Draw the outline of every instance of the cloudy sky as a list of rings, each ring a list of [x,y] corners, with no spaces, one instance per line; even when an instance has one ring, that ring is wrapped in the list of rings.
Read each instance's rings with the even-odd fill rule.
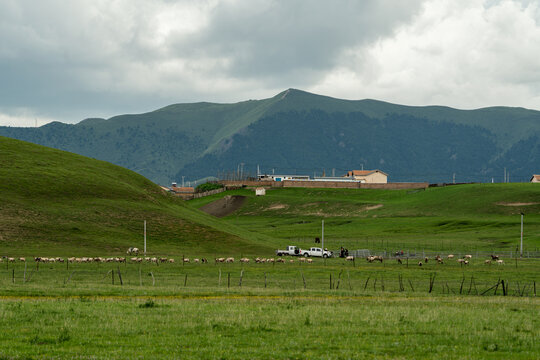
[[[54,120],[73,123],[88,117],[108,117],[118,114],[150,111],[172,103],[205,101],[230,102],[270,97],[288,88],[295,88],[330,96],[349,99],[371,98],[409,105],[444,105],[467,109],[496,105],[519,106],[540,110],[540,0],[359,0],[355,1],[187,0],[0,0],[0,125],[27,126],[41,125]]]

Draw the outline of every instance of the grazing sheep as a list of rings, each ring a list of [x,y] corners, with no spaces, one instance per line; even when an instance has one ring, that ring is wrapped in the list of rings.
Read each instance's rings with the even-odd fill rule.
[[[195,263],[199,263],[199,259],[197,258],[196,258],[192,261]]]
[[[457,262],[461,264],[464,263],[465,260],[463,259],[457,259]]]
[[[443,260],[442,259],[438,259],[437,262],[439,264],[444,264]]]
[[[282,258],[280,258],[276,260],[276,262],[283,263],[286,261]]]
[[[312,263],[313,261],[313,259],[309,258],[307,259],[306,260],[307,263]]]
[[[402,264],[402,260],[399,258],[397,258],[397,262],[400,264]]]
[[[250,259],[246,258],[241,258],[240,261],[242,263],[249,263],[250,261]]]
[[[492,262],[492,260],[488,260],[490,259],[486,260],[485,259],[484,264],[489,264],[489,266]]]
[[[188,258],[183,258],[183,262],[186,263],[190,263],[190,259]]]
[[[222,263],[225,262],[225,258],[215,258],[215,262],[218,263],[218,262]]]
[[[470,264],[469,263],[469,261],[468,260],[464,260],[463,264],[466,265]]]
[[[429,261],[428,257],[425,257],[424,260],[425,263],[428,263],[428,259]]]
[[[447,257],[447,259],[453,259],[454,257],[454,255],[453,254],[449,254]]]
[[[26,262],[26,259],[24,257],[20,257],[19,260],[19,261],[24,262]]]
[[[497,260],[496,259],[497,265],[504,265],[504,261],[501,259]]]
[[[299,262],[305,262],[306,260],[306,258],[302,257],[300,259],[299,257]]]
[[[472,259],[472,255],[466,255],[465,254],[464,259]]]
[[[292,259],[289,260],[290,263],[294,263],[294,260]]]
[[[201,258],[201,263],[208,263],[208,260],[205,258]]]
[[[171,258],[172,259],[168,259],[168,262],[171,263],[175,263],[175,260]]]
[[[235,259],[232,257],[227,258],[225,259],[225,263],[234,263]]]
[[[136,257],[139,253],[139,249],[135,247],[129,247],[127,251],[127,255],[136,255]]]
[[[168,261],[168,259],[164,257],[162,258],[161,258],[158,260],[162,263],[164,263]]]
[[[419,261],[418,264],[419,268],[420,267],[423,265],[421,261]]]
[[[8,262],[15,262],[15,258],[10,257],[6,260],[8,260]]]
[[[344,259],[346,259],[346,261],[354,261],[354,256],[348,256]]]

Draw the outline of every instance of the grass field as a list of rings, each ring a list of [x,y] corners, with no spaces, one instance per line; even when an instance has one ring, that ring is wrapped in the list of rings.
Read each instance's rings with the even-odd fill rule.
[[[443,359],[496,358],[535,359],[540,357],[539,333],[540,305],[535,294],[540,272],[540,259],[504,257],[505,265],[484,265],[484,258],[474,256],[470,265],[461,267],[455,260],[439,264],[432,260],[419,267],[416,260],[406,258],[401,265],[391,258],[381,263],[367,263],[363,258],[350,263],[340,259],[314,259],[313,263],[238,264],[239,257],[272,256],[275,248],[291,244],[308,247],[320,233],[321,220],[325,220],[325,247],[335,250],[342,246],[389,252],[410,249],[476,254],[474,250],[501,252],[515,249],[519,239],[519,212],[525,212],[525,252],[540,248],[540,187],[530,184],[469,185],[414,191],[291,189],[270,190],[265,197],[255,197],[251,190],[238,190],[187,202],[166,195],[156,185],[131,172],[107,163],[0,137],[0,256],[27,256],[28,263],[0,261],[0,359],[78,358],[83,359],[121,358],[280,359],[414,358]],[[124,256],[127,246],[142,246],[142,221],[148,220],[148,254],[175,257],[176,264],[55,263],[35,265],[32,256]],[[247,201],[239,210],[221,220],[202,213],[198,208],[225,195],[246,195]],[[182,257],[209,257],[210,264],[181,263]],[[236,256],[235,264],[213,264],[214,257]]]
[[[321,237],[321,220],[325,221],[325,246],[331,249],[338,249],[342,246],[352,249],[368,249],[389,252],[406,249],[427,250],[444,252],[467,251],[515,251],[520,239],[520,213],[525,212],[525,234],[524,249],[533,251],[540,250],[540,185],[520,184],[478,184],[431,188],[424,191],[409,190],[300,189],[296,188],[268,190],[266,196],[256,197],[252,190],[239,190],[190,201],[189,205],[197,208],[226,195],[242,195],[248,198],[241,209],[223,219],[228,222],[255,233],[264,234],[274,239],[275,246],[297,245],[302,246],[312,246],[315,237]]]
[[[155,184],[133,172],[105,162],[0,136],[0,256],[102,256],[106,254],[124,255],[127,248],[133,246],[143,248],[143,220],[147,221],[148,248],[154,253],[180,255],[188,249],[198,253],[210,253],[218,249],[223,252],[237,252],[256,253],[272,250],[265,242],[265,236],[254,234],[228,223],[223,222],[187,206],[182,200],[165,193]]]
[[[22,264],[0,264],[0,327],[10,330],[0,334],[0,358],[68,358],[199,358],[203,359],[270,358],[280,359],[405,358],[515,358],[531,359],[539,356],[540,303],[534,295],[534,287],[540,273],[540,261],[533,259],[497,266],[482,265],[482,259],[475,259],[467,268],[451,262],[440,265],[429,263],[420,268],[415,264],[348,262],[338,259],[316,260],[313,264],[288,263],[272,264],[125,264],[41,264],[37,272],[34,264]],[[490,289],[501,278],[508,284],[507,296],[503,296],[502,287]],[[430,293],[430,277],[435,279]]]
[[[534,359],[540,354],[538,308],[530,299],[512,298],[444,298],[440,299],[378,296],[370,297],[344,298],[328,296],[312,298],[268,297],[238,298],[234,296],[223,296],[218,298],[193,297],[188,299],[169,298],[147,299],[132,298],[118,299],[63,299],[9,300],[0,302],[0,323],[5,330],[0,334],[0,353],[3,358],[74,358],[91,359],[114,358],[122,359],[145,358],[256,359],[336,359],[361,358],[398,359],[402,358],[451,359],[491,358],[504,359]]]

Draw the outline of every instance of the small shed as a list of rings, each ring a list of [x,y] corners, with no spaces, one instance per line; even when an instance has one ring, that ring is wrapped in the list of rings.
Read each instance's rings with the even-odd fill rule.
[[[540,183],[540,175],[533,175],[531,179],[530,178],[530,182],[535,183]]]
[[[266,189],[262,187],[260,187],[255,189],[256,196],[265,196],[266,192]]]

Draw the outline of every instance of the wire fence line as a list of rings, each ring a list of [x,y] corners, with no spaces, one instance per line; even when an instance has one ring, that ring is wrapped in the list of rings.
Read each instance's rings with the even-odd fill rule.
[[[355,250],[348,250],[348,254],[351,256],[360,257],[365,257],[373,255],[383,256],[385,258],[403,257],[404,258],[415,258],[422,259],[426,257],[431,258],[438,256],[445,258],[449,255],[454,255],[455,258],[462,258],[466,255],[471,255],[476,258],[491,258],[491,254],[500,258],[514,258],[518,257],[529,258],[540,258],[540,251],[524,251],[522,257],[519,251],[460,251],[455,252],[426,250],[408,250],[391,252],[387,251],[380,251],[365,249],[357,249]],[[339,250],[334,251],[334,255],[339,254]]]

